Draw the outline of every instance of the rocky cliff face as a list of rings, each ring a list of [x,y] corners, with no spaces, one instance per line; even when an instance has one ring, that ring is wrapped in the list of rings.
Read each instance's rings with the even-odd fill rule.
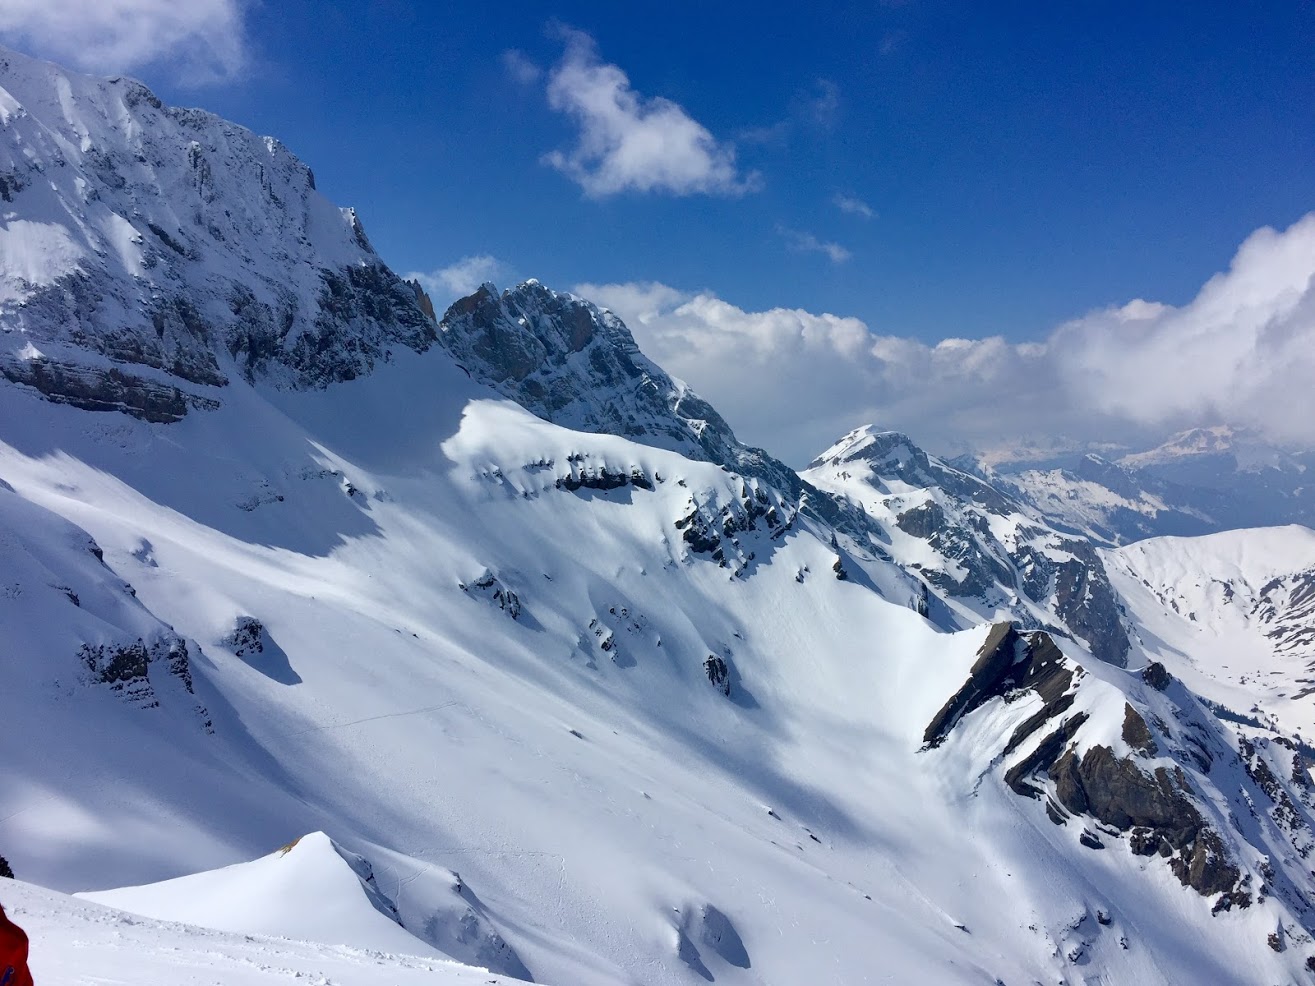
[[[375,255],[354,212],[335,208],[316,191],[313,173],[281,144],[204,112],[166,106],[144,86],[130,79],[93,80],[0,48],[0,190],[5,218],[0,223],[0,376],[58,401],[93,410],[121,410],[152,421],[175,421],[192,409],[214,407],[233,374],[289,387],[317,387],[366,372],[396,344],[423,350],[435,336],[414,289],[397,278]]]

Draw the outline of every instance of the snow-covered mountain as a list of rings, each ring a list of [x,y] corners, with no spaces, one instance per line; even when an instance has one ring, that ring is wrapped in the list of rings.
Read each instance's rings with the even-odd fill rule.
[[[850,432],[810,464],[803,475],[809,481],[860,508],[870,519],[883,556],[917,575],[929,589],[927,612],[932,615],[932,594],[954,615],[949,625],[969,625],[983,621],[1013,620],[1028,628],[1047,628],[1077,636],[1097,658],[1119,666],[1126,665],[1128,639],[1119,608],[1093,544],[1087,539],[1054,529],[1040,514],[1004,490],[929,455],[901,433],[879,431],[869,426]]]
[[[539,981],[571,982],[754,981],[808,981],[822,967],[839,982],[861,982],[877,961],[898,976],[950,982],[1124,973],[1145,982],[1176,982],[1184,969],[1239,979],[1257,962],[1295,969],[1305,954],[1269,952],[1263,938],[1282,924],[1286,941],[1306,935],[1298,852],[1280,829],[1236,832],[1228,816],[1266,797],[1237,764],[1234,734],[1181,689],[1162,693],[1066,644],[1008,629],[945,634],[854,578],[837,579],[829,532],[803,517],[782,532],[751,505],[780,508],[773,492],[712,465],[616,438],[566,431],[488,396],[436,351],[323,392],[283,393],[236,383],[224,408],[168,425],[86,414],[11,388],[0,392],[7,429],[0,465],[16,504],[60,514],[60,524],[21,517],[6,532],[44,562],[8,588],[3,635],[20,661],[0,702],[31,742],[4,770],[3,850],[21,876],[69,890],[147,883],[260,856],[305,831],[321,830],[362,859],[409,931],[451,906],[454,870],[477,913]],[[162,659],[139,662],[152,703],[85,667],[82,644],[116,646],[142,627],[79,621],[101,585],[189,643],[191,694]],[[682,532],[726,512],[737,520],[735,567],[724,567]],[[1209,774],[1191,756],[1190,735],[1214,754]],[[102,563],[67,523],[94,534]],[[1214,945],[1202,954],[1197,929],[1208,920]],[[387,428],[405,407],[415,429]],[[1288,800],[1307,819],[1300,788]]]
[[[157,421],[174,421],[192,408],[214,407],[232,378],[260,376],[290,386],[320,386],[368,371],[394,343],[422,350],[435,339],[432,324],[419,307],[416,288],[403,283],[377,259],[353,211],[337,209],[316,192],[313,174],[282,145],[202,111],[167,107],[144,86],[130,79],[92,80],[6,50],[0,53],[0,199],[0,375],[80,408],[124,410]]]
[[[1156,538],[1102,553],[1114,584],[1138,627],[1136,647],[1150,659],[1161,661],[1201,695],[1219,705],[1221,714],[1252,719],[1277,728],[1282,734],[1315,738],[1315,612],[1315,531],[1295,525],[1289,527],[1231,531],[1198,538]]]
[[[1057,457],[1041,462],[968,456],[983,476],[1031,505],[1055,524],[1074,529],[1108,544],[1120,544],[1155,536],[1191,536],[1231,529],[1300,523],[1309,526],[1315,523],[1315,489],[1308,470],[1315,466],[1315,452],[1292,452],[1270,445],[1247,431],[1222,426],[1187,430],[1152,448],[1112,455],[1092,452]]]
[[[439,340],[469,373],[544,418],[580,430],[622,436],[715,464],[764,482],[782,494],[787,512],[801,512],[835,528],[835,547],[842,569],[863,575],[892,599],[905,600],[944,629],[963,629],[994,619],[1014,619],[1029,627],[1048,627],[1080,637],[1101,660],[1123,664],[1128,641],[1097,555],[1086,539],[1062,535],[1015,497],[927,455],[903,435],[877,435],[869,428],[851,433],[799,475],[761,449],[745,447],[714,408],[642,355],[621,319],[583,299],[531,281],[500,293],[491,284],[452,305],[439,323]],[[868,510],[872,490],[884,498],[893,483],[900,494],[887,505]],[[929,546],[937,561],[924,557]]]
[[[1262,475],[1270,470],[1282,473],[1301,474],[1306,470],[1301,457],[1270,444],[1253,431],[1221,425],[1208,428],[1194,428],[1174,435],[1160,445],[1144,451],[1127,453],[1118,462],[1128,468],[1158,469],[1167,477],[1209,486],[1224,472]]]
[[[716,463],[743,475],[764,480],[799,503],[803,509],[862,537],[863,517],[810,487],[795,471],[765,451],[739,442],[730,426],[710,404],[642,354],[627,326],[614,314],[570,293],[556,292],[533,279],[501,293],[491,283],[451,305],[439,324],[439,340],[469,373],[546,420],[582,431],[612,434],[678,452],[689,458]]]
[[[165,108],[134,82],[95,82],[11,55],[0,80],[11,103],[0,144],[17,161],[40,136],[55,191],[28,176],[3,217],[36,266],[4,265],[17,298],[0,311],[11,371],[0,384],[0,718],[15,737],[0,765],[0,850],[21,878],[145,915],[139,918],[23,884],[0,888],[33,935],[37,981],[117,971],[116,940],[140,955],[132,975],[152,986],[232,965],[231,982],[260,982],[269,966],[343,982],[469,981],[470,967],[551,984],[1298,982],[1314,953],[1312,796],[1299,744],[1261,723],[1214,713],[1185,673],[1092,657],[1108,586],[1091,543],[1048,527],[1022,503],[888,435],[856,433],[800,479],[737,441],[717,414],[643,357],[614,317],[535,283],[458,302],[438,323],[357,237],[358,225],[294,182],[301,166],[256,168],[263,140],[213,118]],[[114,213],[130,225],[147,215],[184,249],[141,270],[93,246]],[[243,287],[261,300],[303,284],[293,324],[253,359],[244,320],[221,303]],[[205,152],[215,196],[195,224],[194,185],[145,177],[183,175],[198,128],[247,151]],[[155,332],[148,310],[158,291],[210,314],[206,333]],[[83,398],[39,375],[58,361],[117,399]],[[154,413],[155,392],[120,384],[128,376],[166,389],[179,413]],[[75,243],[63,267],[32,243]],[[192,377],[210,354],[224,384]],[[268,169],[292,176],[267,194]],[[363,278],[380,290],[334,292]]]

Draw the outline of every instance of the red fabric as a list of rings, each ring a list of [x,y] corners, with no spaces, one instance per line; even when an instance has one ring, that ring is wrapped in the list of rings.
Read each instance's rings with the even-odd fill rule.
[[[33,986],[33,980],[28,967],[29,942],[26,933],[11,921],[0,908],[0,981],[11,966],[14,970],[12,977],[4,986]]]

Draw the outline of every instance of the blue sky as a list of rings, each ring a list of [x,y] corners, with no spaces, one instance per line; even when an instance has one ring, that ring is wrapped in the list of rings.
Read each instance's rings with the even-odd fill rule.
[[[820,4],[445,3],[194,0],[176,22],[150,25],[160,5],[138,0],[45,0],[26,15],[0,12],[0,36],[28,50],[103,71],[122,69],[142,77],[170,102],[198,104],[284,141],[313,166],[325,195],[358,208],[376,248],[398,271],[427,273],[438,289],[489,274],[502,283],[530,275],[557,287],[594,286],[622,313],[650,325],[635,330],[714,398],[721,384],[699,364],[680,365],[691,324],[661,321],[694,298],[712,298],[748,315],[783,309],[818,317],[856,320],[868,334],[932,346],[947,337],[1045,343],[1062,323],[1141,299],[1185,307],[1258,227],[1288,228],[1315,205],[1315,3],[997,3],[897,0]],[[1165,427],[1227,413],[1199,399],[1152,422]],[[77,22],[114,36],[116,17],[132,26],[120,44],[79,41]],[[733,424],[761,415],[729,389]],[[621,89],[620,121],[596,110]],[[591,155],[588,141],[633,140]]]

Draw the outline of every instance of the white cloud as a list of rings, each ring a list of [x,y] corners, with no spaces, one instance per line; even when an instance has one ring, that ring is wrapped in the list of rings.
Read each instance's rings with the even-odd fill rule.
[[[868,220],[875,218],[876,213],[868,204],[858,197],[838,193],[833,197],[832,202],[838,209],[847,214],[855,215]]]
[[[501,58],[505,70],[515,81],[523,85],[531,85],[539,81],[542,75],[542,69],[518,49],[508,49],[503,52]]]
[[[201,83],[224,81],[238,75],[246,64],[247,52],[244,16],[247,0],[0,0],[0,35],[40,54],[88,71],[108,73],[127,72],[152,64],[167,63],[181,70],[184,82]]]
[[[880,334],[858,319],[791,309],[749,312],[706,292],[684,292],[659,284],[581,285],[576,291],[611,308],[628,322],[646,353],[716,404],[745,440],[766,445],[786,460],[800,465],[854,425],[870,422],[906,431],[925,445],[945,451],[1003,441],[1064,439],[1076,443],[1156,439],[1180,429],[1223,422],[1256,429],[1272,442],[1315,447],[1315,220],[1314,212],[1283,232],[1263,228],[1244,241],[1228,270],[1210,279],[1192,301],[1180,307],[1139,300],[1086,315],[1060,326],[1042,341],[1018,344],[996,337],[976,340],[949,338],[932,345],[914,339]]]
[[[1252,234],[1237,251],[1228,270],[1212,277],[1191,302],[1180,308],[1141,301],[1092,314],[1061,327],[1050,340],[1055,351],[1070,354],[1063,364],[1064,384],[1082,389],[1090,406],[1104,414],[1155,423],[1220,421],[1259,428],[1272,440],[1315,443],[1315,213],[1311,213],[1283,232],[1266,227]]]
[[[570,151],[552,151],[543,160],[579,184],[588,196],[600,198],[628,191],[737,196],[761,188],[761,177],[755,172],[740,174],[733,146],[719,141],[679,105],[662,97],[647,98],[634,91],[626,74],[617,65],[602,63],[592,38],[578,31],[564,31],[567,41],[565,56],[549,73],[547,92],[550,107],[571,117],[580,126],[576,145]]]
[[[810,232],[797,231],[782,227],[778,227],[778,232],[787,242],[791,249],[802,252],[817,252],[825,254],[834,263],[842,263],[850,259],[851,255],[850,251],[840,244],[821,240]]]
[[[494,257],[486,254],[466,256],[447,266],[428,273],[412,272],[404,276],[408,279],[418,281],[429,295],[440,317],[445,308],[454,301],[474,293],[483,283],[511,277],[510,268]]]

